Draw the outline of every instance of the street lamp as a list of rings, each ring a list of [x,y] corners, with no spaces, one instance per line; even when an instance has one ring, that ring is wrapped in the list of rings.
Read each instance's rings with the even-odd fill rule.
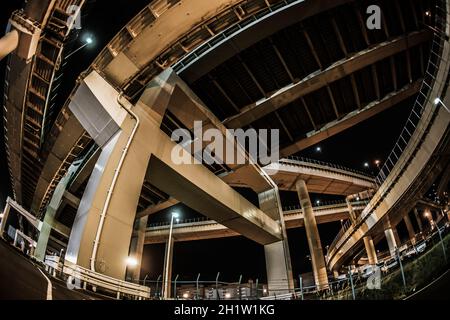
[[[132,267],[136,267],[138,264],[138,262],[136,258],[129,256],[131,257],[127,257],[126,262],[127,266]]]
[[[66,60],[73,55],[87,46],[93,44],[94,40],[92,36],[88,35],[87,35],[84,40],[84,44],[77,49],[73,51],[68,55],[64,58]]]
[[[443,104],[442,105],[446,110],[448,112],[450,112],[450,111],[446,105],[444,104],[440,98],[436,98],[434,101],[434,103],[437,107],[439,104]]]
[[[375,164],[377,167],[379,169],[381,162],[380,160],[375,160]]]
[[[170,279],[171,281],[170,276],[171,272],[170,272],[172,260],[173,240],[172,234],[173,232],[173,226],[174,220],[176,218],[178,222],[179,215],[176,211],[171,214],[171,220],[169,232],[169,236],[166,248],[165,259],[164,258],[163,284],[164,282],[163,289],[163,298],[166,299],[170,298],[169,295]]]
[[[317,147],[316,148],[316,152],[320,153],[322,150],[323,149],[319,146]]]

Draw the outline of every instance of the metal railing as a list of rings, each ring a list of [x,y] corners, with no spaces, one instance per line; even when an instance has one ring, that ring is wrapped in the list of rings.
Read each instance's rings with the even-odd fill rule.
[[[378,191],[374,196],[388,192],[393,181],[395,181],[402,172],[402,168],[407,165],[411,157],[415,150],[411,150],[409,154],[405,154],[407,147],[410,143],[418,143],[427,129],[426,126],[420,128],[421,132],[418,131],[418,125],[421,120],[426,123],[430,122],[434,116],[434,112],[428,113],[424,119],[423,115],[425,108],[428,103],[434,103],[434,99],[442,97],[430,97],[439,69],[440,62],[447,62],[448,57],[442,57],[443,43],[449,38],[446,34],[447,17],[446,0],[437,0],[435,26],[433,29],[435,31],[432,43],[430,56],[427,68],[421,88],[404,127],[392,150],[387,159],[381,168],[375,180]],[[341,230],[335,238],[330,247],[335,248],[340,245],[344,241],[343,237],[352,226],[346,228]],[[359,227],[372,212],[368,206],[361,216],[358,217],[353,225],[353,229]]]
[[[321,204],[313,203],[313,208],[318,211],[336,207],[337,206],[342,207],[347,206],[345,200],[335,200],[333,201],[319,202]],[[211,219],[207,217],[196,217],[198,218],[193,218],[180,220],[174,223],[174,227],[179,227],[188,224],[204,222],[218,223],[216,221]],[[171,222],[169,221],[163,221],[159,222],[152,223],[147,226],[147,229],[152,228],[156,228],[160,227],[169,226]],[[295,206],[291,206],[283,207],[284,214],[290,211],[298,211],[303,210],[299,204]],[[360,206],[367,203],[364,201],[356,201],[351,203],[354,206]]]
[[[412,137],[421,118],[426,105],[430,100],[429,95],[434,85],[441,61],[447,61],[448,57],[442,57],[443,43],[448,37],[446,34],[447,17],[446,0],[436,0],[436,8],[435,27],[429,27],[434,31],[434,35],[432,43],[430,57],[420,91],[406,123],[392,150],[380,170],[376,178],[376,184],[380,187],[393,170]],[[433,97],[437,99],[442,97]]]
[[[326,162],[318,160],[302,157],[294,156],[290,156],[285,159],[281,159],[279,162],[281,163],[292,164],[294,163],[285,160],[291,160],[299,162],[306,164],[311,164],[336,169],[350,173],[358,174],[371,179],[375,179],[375,177],[369,173],[350,168],[340,165]]]
[[[123,294],[141,299],[150,299],[150,288],[148,287],[110,277],[76,265],[71,265],[65,264],[63,267],[63,273],[70,278],[68,278],[68,283],[71,283],[75,279],[83,283],[83,289],[87,289],[87,284],[96,288],[99,287],[109,291],[115,292],[118,300]]]

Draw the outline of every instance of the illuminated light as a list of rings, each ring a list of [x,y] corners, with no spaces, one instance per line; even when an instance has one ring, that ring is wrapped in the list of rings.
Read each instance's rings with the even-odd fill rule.
[[[323,149],[319,146],[320,147],[316,147],[316,152],[321,152],[322,150]]]
[[[378,167],[380,165],[381,161],[379,160],[375,160],[375,163]]]
[[[183,297],[184,299],[188,299],[189,298],[189,294],[187,293],[183,293]]]
[[[180,213],[174,212],[173,211],[172,216],[173,218],[178,219],[180,215],[178,214]]]
[[[85,41],[87,44],[92,44],[93,43],[93,39],[91,37],[87,37]]]
[[[267,294],[267,289],[265,287],[263,290],[264,295],[266,292]]]
[[[439,98],[437,98],[434,100],[434,104],[437,105],[440,103],[441,103],[441,99]]]
[[[367,162],[365,162],[364,165],[364,167],[368,168],[369,167],[369,163]]]
[[[231,294],[230,293],[226,293],[225,296],[226,299],[230,299],[231,298]]]
[[[426,11],[425,14],[426,16],[430,17],[431,16],[431,12],[430,11]]]
[[[127,265],[131,267],[134,267],[138,265],[138,262],[136,258],[132,257],[127,257],[126,262]]]
[[[356,200],[359,201],[360,201],[360,197],[357,197]]]
[[[318,205],[321,203],[320,200],[317,200],[316,203]]]

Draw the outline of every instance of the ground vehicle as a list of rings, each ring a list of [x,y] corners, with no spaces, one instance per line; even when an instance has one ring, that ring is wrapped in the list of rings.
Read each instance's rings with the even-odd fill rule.
[[[415,248],[419,254],[420,253],[421,253],[425,251],[426,247],[426,241],[420,241],[420,242],[416,244]]]
[[[395,257],[394,257],[385,261],[385,262],[382,268],[380,269],[384,272],[386,272],[393,268],[395,268],[398,264],[397,258]]]
[[[378,268],[378,266],[374,265],[365,265],[359,270],[361,270],[362,276],[363,278],[367,278],[369,277],[374,273],[375,273]]]
[[[414,256],[418,253],[418,250],[414,246],[410,248],[409,248],[402,253],[402,256],[408,259],[413,257]]]

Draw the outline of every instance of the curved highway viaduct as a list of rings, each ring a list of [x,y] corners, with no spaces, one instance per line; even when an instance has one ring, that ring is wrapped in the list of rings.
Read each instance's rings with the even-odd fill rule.
[[[16,50],[10,57],[6,107],[6,132],[9,164],[16,200],[40,218],[45,215],[56,188],[68,171],[73,161],[95,142],[102,150],[82,197],[70,238],[66,260],[118,278],[125,277],[125,258],[142,250],[143,228],[137,248],[129,248],[136,214],[146,208],[140,205],[144,187],[149,186],[178,200],[235,231],[265,246],[269,287],[276,289],[277,283],[288,289],[293,284],[285,228],[277,186],[298,192],[305,215],[305,226],[310,232],[310,243],[317,286],[322,289],[327,286],[326,268],[308,190],[315,185],[320,192],[333,193],[335,188],[348,195],[354,192],[349,181],[340,186],[333,177],[321,186],[307,181],[309,176],[294,172],[273,179],[257,165],[208,167],[203,165],[186,167],[174,165],[169,156],[174,145],[169,136],[175,128],[192,129],[194,120],[202,120],[206,128],[226,129],[250,126],[256,128],[279,128],[281,133],[281,156],[287,157],[404,101],[418,93],[428,55],[427,46],[433,33],[425,27],[423,10],[428,6],[421,1],[408,1],[406,14],[400,9],[400,1],[380,1],[385,13],[382,31],[375,36],[365,30],[364,11],[357,1],[344,0],[334,1],[191,0],[187,1],[153,1],[140,12],[105,48],[80,80],[53,123],[44,123],[51,90],[36,80],[36,92],[29,90],[30,101],[19,100],[26,92],[23,84],[34,76],[40,58],[51,66],[57,65],[43,53],[45,38],[36,48],[29,46],[31,56],[25,59]],[[42,13],[40,20],[25,13],[27,26],[37,22],[40,30],[52,27],[56,22],[49,19],[66,0],[51,3],[30,1],[28,6],[36,6]],[[229,185],[249,186],[259,195],[260,207],[255,207],[233,190]],[[49,84],[55,86],[57,67],[49,68]],[[59,34],[45,33],[63,41],[68,34]],[[242,146],[237,146],[236,152],[246,154]],[[19,48],[26,45],[20,36]],[[137,225],[145,226],[144,216]],[[42,106],[37,109],[35,101],[41,101]],[[327,23],[318,25],[318,18]]]

